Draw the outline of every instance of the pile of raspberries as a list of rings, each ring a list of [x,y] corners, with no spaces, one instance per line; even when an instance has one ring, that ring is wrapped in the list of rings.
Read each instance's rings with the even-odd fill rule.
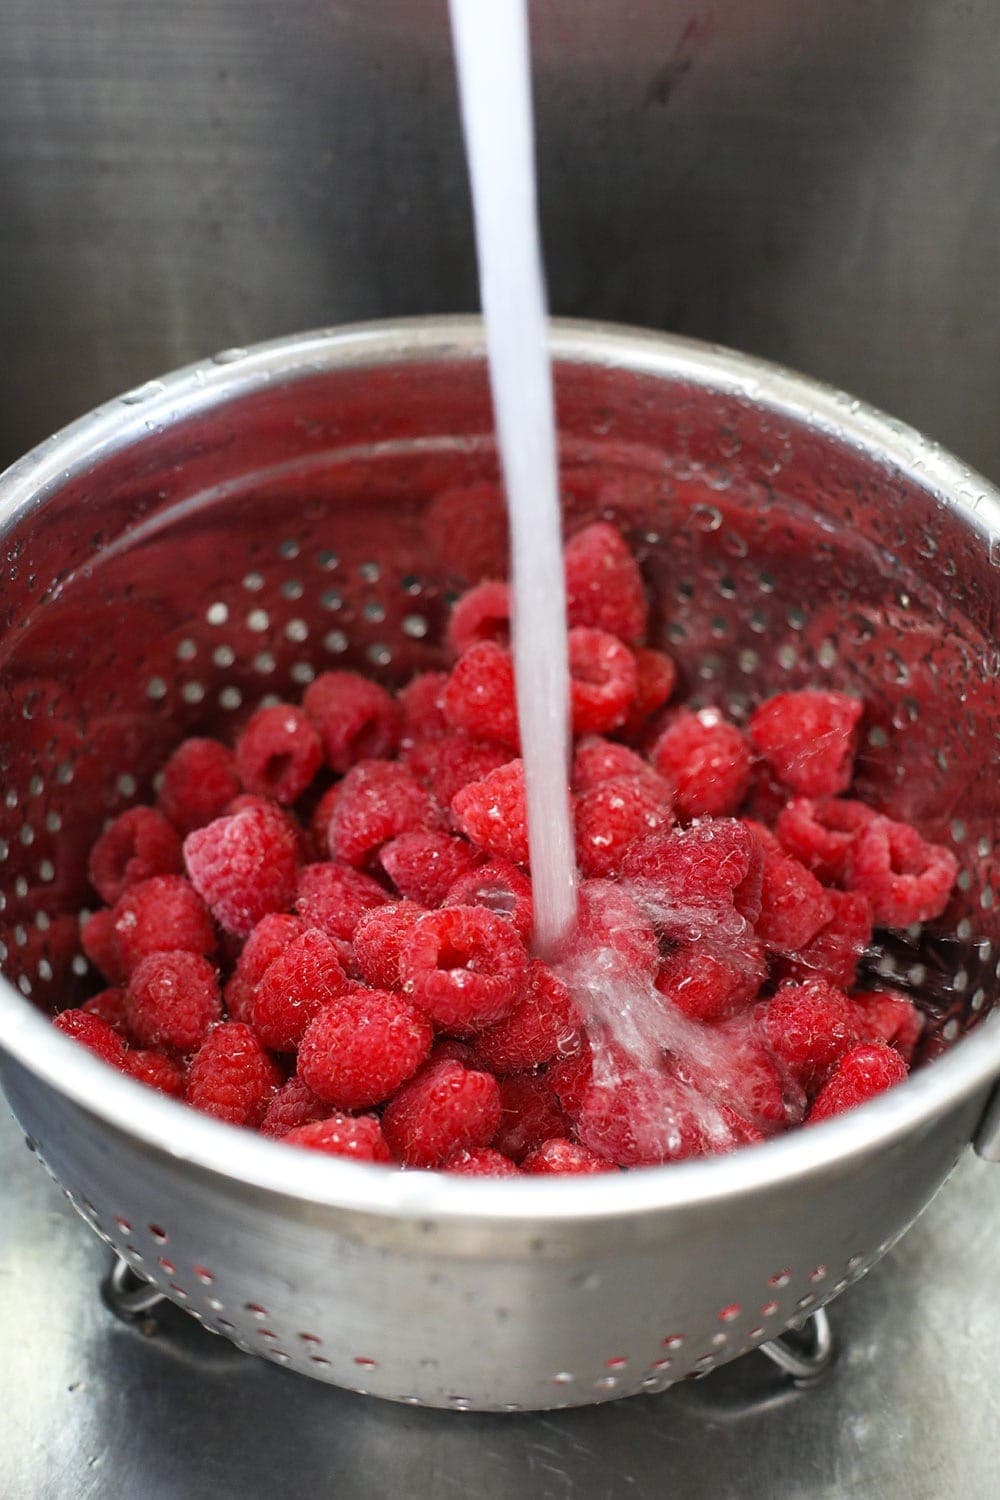
[[[599,1172],[727,1150],[848,1109],[905,1078],[922,1028],[922,1013],[901,993],[854,989],[858,964],[876,928],[900,929],[941,915],[957,873],[953,854],[849,795],[862,702],[834,691],[790,691],[761,702],[743,730],[716,709],[673,705],[678,673],[669,655],[644,645],[648,608],[641,572],[619,531],[602,521],[577,532],[565,547],[574,757],[570,779],[580,883],[580,918],[565,955],[532,956],[532,891],[505,582],[484,580],[457,600],[449,621],[450,671],[418,674],[397,695],[353,671],[323,672],[301,700],[257,709],[232,748],[212,738],[185,739],[163,767],[155,806],[134,806],[107,825],[90,851],[89,879],[104,905],[83,922],[82,947],[108,987],[53,1022],[120,1071],[219,1119],[299,1146],[359,1160],[488,1176]],[[589,948],[698,1031],[715,1063],[702,1074],[664,1054],[651,1095],[649,1070],[597,1062],[586,997],[573,981]],[[667,1116],[670,1129],[648,1130],[650,1109]]]

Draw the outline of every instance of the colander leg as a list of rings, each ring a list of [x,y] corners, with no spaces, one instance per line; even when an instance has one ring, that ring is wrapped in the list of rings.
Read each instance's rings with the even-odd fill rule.
[[[132,1318],[149,1311],[164,1299],[164,1294],[140,1277],[125,1260],[116,1255],[105,1286],[106,1296],[114,1311],[127,1318]]]
[[[785,1335],[760,1345],[759,1350],[791,1377],[797,1386],[805,1386],[816,1382],[831,1365],[835,1356],[836,1348],[826,1309],[819,1309],[807,1319],[804,1329],[808,1331],[808,1339],[802,1344],[792,1344]]]

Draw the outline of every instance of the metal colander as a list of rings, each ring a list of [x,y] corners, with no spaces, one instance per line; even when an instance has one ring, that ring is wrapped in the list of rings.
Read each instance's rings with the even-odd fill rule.
[[[741,356],[670,338],[583,324],[553,325],[567,519],[614,518],[637,548],[653,597],[653,635],[678,658],[693,698],[720,702],[738,719],[761,694],[812,683],[863,691],[868,706],[858,775],[864,793],[954,847],[962,865],[956,896],[940,923],[886,940],[870,958],[876,973],[922,997],[937,1059],[898,1089],[845,1117],[727,1157],[595,1178],[496,1181],[388,1171],[301,1152],[209,1120],[114,1073],[50,1028],[43,1017],[96,987],[78,945],[78,914],[87,907],[86,850],[107,817],[150,792],[152,775],[184,733],[231,734],[268,695],[294,695],[323,667],[356,666],[393,685],[441,660],[442,625],[455,590],[505,561],[480,325],[437,319],[326,332],[236,351],[133,391],[45,443],[0,480],[4,612],[0,640],[0,950],[9,982],[0,988],[0,1076],[30,1143],[83,1216],[139,1275],[238,1346],[322,1380],[415,1404],[509,1410],[583,1404],[668,1385],[772,1340],[857,1280],[913,1221],[976,1133],[983,1154],[1000,1156],[1000,1128],[987,1100],[1000,1069],[998,871],[1000,712],[1000,495],[933,444],[844,396]]]

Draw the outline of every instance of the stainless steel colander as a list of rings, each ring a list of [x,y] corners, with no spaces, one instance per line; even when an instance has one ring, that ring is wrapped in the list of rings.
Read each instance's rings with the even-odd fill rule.
[[[940,924],[885,941],[871,960],[878,973],[923,997],[938,1058],[901,1087],[851,1115],[728,1157],[589,1179],[496,1181],[388,1171],[300,1152],[204,1118],[117,1075],[54,1031],[39,1012],[66,1006],[93,984],[77,942],[78,912],[87,905],[86,849],[105,818],[144,793],[171,746],[192,729],[227,734],[268,694],[294,694],[324,666],[349,663],[392,683],[440,661],[442,625],[452,592],[504,560],[481,332],[473,320],[435,319],[323,332],[227,353],[129,393],[43,444],[0,479],[3,584],[0,647],[0,949],[9,983],[0,984],[0,1077],[30,1144],[85,1218],[144,1279],[241,1347],[320,1379],[414,1404],[510,1410],[591,1403],[668,1385],[770,1340],[861,1277],[915,1219],[973,1137],[984,1155],[1000,1158],[1000,1113],[988,1100],[1000,1070],[1000,1017],[988,1015],[1000,987],[1000,648],[1000,494],[930,442],[845,396],[750,359],[678,339],[580,323],[553,325],[567,515],[614,517],[637,546],[654,600],[653,631],[680,661],[691,693],[743,715],[758,695],[809,683],[862,689],[868,705],[859,771],[866,794],[952,844],[961,861],[958,893]]]

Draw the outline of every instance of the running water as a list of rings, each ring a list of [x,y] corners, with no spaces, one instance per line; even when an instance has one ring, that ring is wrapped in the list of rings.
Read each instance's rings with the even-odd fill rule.
[[[569,681],[555,418],[535,185],[527,0],[450,0],[463,124],[472,191],[479,272],[496,430],[510,520],[512,551],[513,643],[522,757],[524,761],[537,949],[550,953],[573,924],[576,901],[576,873],[568,781],[570,746],[568,713]]]

